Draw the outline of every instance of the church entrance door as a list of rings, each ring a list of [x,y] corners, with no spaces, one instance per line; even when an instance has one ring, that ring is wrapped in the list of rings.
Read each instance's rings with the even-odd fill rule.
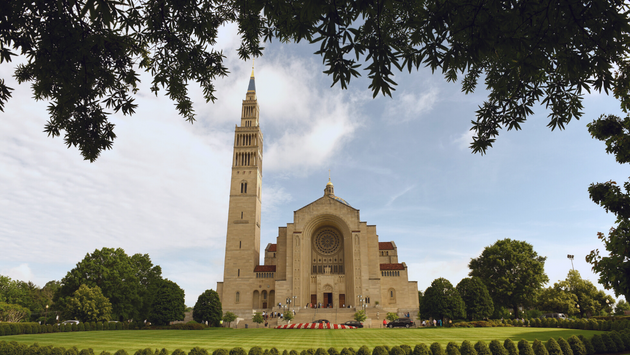
[[[332,308],[333,304],[333,294],[331,293],[324,293],[324,307],[328,308]]]
[[[339,294],[339,307],[345,307],[345,294]]]
[[[315,308],[317,305],[317,295],[315,294],[311,294],[311,303]]]
[[[262,308],[266,309],[267,307],[267,302],[263,302]]]

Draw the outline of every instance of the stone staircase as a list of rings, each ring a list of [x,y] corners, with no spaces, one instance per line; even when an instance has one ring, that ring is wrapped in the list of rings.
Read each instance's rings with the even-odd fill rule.
[[[316,320],[325,319],[334,324],[340,324],[353,319],[356,309],[352,308],[295,308],[296,313],[294,318],[291,322],[291,324],[302,323],[310,323]],[[264,323],[259,325],[251,321],[251,318],[247,319],[240,318],[237,325],[232,324],[232,327],[242,329],[247,324],[248,328],[264,328]],[[268,318],[268,328],[272,328],[278,325],[283,325],[289,322],[279,318]],[[280,312],[285,310],[274,309],[272,311]],[[367,323],[371,323],[371,319],[367,319]],[[367,328],[371,326],[366,324]]]

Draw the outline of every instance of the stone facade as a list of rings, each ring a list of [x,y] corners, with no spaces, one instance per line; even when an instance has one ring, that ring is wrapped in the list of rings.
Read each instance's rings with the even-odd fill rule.
[[[242,111],[241,125],[236,127],[228,219],[224,273],[224,281],[218,283],[217,288],[224,311],[231,311],[245,318],[250,318],[253,311],[277,311],[290,300],[292,308],[318,307],[330,309],[365,307],[379,309],[385,312],[396,312],[403,316],[408,313],[413,320],[418,310],[418,289],[416,281],[408,281],[407,265],[398,261],[397,248],[394,242],[380,242],[374,226],[361,221],[359,211],[334,193],[334,185],[329,181],[326,185],[322,197],[294,212],[293,222],[279,228],[277,242],[268,244],[264,251],[264,265],[260,265],[260,225],[263,136],[259,127],[259,110],[256,95],[253,70]]]

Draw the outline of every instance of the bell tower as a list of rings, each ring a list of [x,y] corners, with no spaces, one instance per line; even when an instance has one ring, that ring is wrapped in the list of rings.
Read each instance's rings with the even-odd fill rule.
[[[250,292],[246,292],[244,285],[248,283],[255,278],[254,267],[259,265],[260,255],[261,188],[263,148],[263,136],[259,126],[259,107],[257,103],[254,72],[253,67],[245,100],[243,99],[240,126],[236,125],[234,142],[228,217],[223,286],[218,289],[224,309],[251,308]]]

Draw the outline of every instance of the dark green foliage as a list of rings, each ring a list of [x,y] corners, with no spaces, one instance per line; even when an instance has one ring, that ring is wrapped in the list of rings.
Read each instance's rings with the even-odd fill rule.
[[[189,355],[209,355],[207,350],[199,347],[193,347],[188,354]],[[243,349],[243,354],[240,355],[245,355],[245,351]]]
[[[460,281],[456,287],[457,290],[460,294],[465,305],[466,318],[469,320],[480,320],[491,316],[494,311],[494,305],[486,287],[480,278],[475,277],[468,278],[465,278]]]
[[[489,345],[489,348],[492,354],[493,355],[508,355],[508,352],[500,341],[496,340],[492,340]]]
[[[384,348],[386,347],[381,346],[377,346],[373,348],[372,355],[389,355],[389,352]]]
[[[443,349],[439,343],[437,342],[433,342],[430,347],[431,353],[433,355],[445,355]]]
[[[229,354],[227,350],[225,349],[219,348],[214,351],[212,355],[227,355]],[[174,355],[176,354],[171,354]]]
[[[279,352],[277,348],[275,347],[271,347],[273,348],[269,349],[269,353],[272,355],[279,355]],[[324,350],[325,353],[325,349],[321,349]]]
[[[509,355],[518,355],[518,350],[516,346],[512,340],[510,339],[506,339],[503,344]]]
[[[404,350],[405,354],[406,355],[411,355],[413,351],[413,350],[409,345],[403,344],[404,345],[400,345],[400,348]]]
[[[623,330],[619,332],[619,335],[623,341],[625,350],[630,350],[630,334],[627,332]]]
[[[289,353],[289,355],[300,355],[296,352],[298,351],[292,350]],[[342,354],[345,355],[352,355],[354,354],[343,354],[343,352],[342,350]]]
[[[169,325],[171,321],[184,320],[185,304],[184,300],[185,296],[184,291],[174,282],[164,278],[156,283],[156,291],[154,295],[151,310],[148,319],[152,324],[159,325]]]
[[[349,349],[344,347],[341,352],[340,355],[356,355],[349,350]],[[292,355],[298,355],[296,354],[289,354]]]
[[[477,341],[479,342],[475,343],[474,347],[478,355],[492,355],[492,354],[486,343],[483,341]]]
[[[193,309],[193,319],[199,323],[204,323],[207,321],[209,326],[216,327],[220,326],[220,322],[223,316],[222,307],[218,293],[210,288],[200,295]]]
[[[65,355],[78,355],[78,353],[75,348],[69,348],[68,350],[67,348],[64,354]]]
[[[232,348],[229,352],[229,355],[245,355],[248,353],[241,347],[234,347],[236,348]]]
[[[315,355],[328,355],[327,351],[323,348],[318,348],[315,353]],[[271,351],[270,349],[270,355],[273,355]]]
[[[79,355],[94,355],[94,353],[93,349],[89,348],[87,349],[81,349],[83,350],[79,351]]]
[[[558,343],[554,338],[550,338],[546,343],[545,345],[549,354],[550,355],[563,355],[562,349]]]
[[[624,343],[618,332],[614,331],[611,331],[609,335],[612,340],[615,344],[616,347],[619,352],[626,350],[625,344]]]
[[[473,346],[468,340],[464,340],[461,345],[460,350],[461,355],[477,355],[477,352]]]
[[[606,348],[608,353],[614,353],[618,352],[616,345],[610,336],[606,333],[601,333],[601,338]]]
[[[569,337],[567,341],[573,353],[573,355],[587,355],[587,351],[584,345],[580,339],[576,336],[574,335],[570,337]]]
[[[446,349],[446,354],[449,355],[461,355],[458,345],[454,342],[452,342],[452,341],[448,343]]]
[[[431,351],[430,350],[424,343],[421,343],[414,346],[413,355],[431,355]]]
[[[339,352],[333,347],[332,347],[328,349],[327,352],[328,355],[339,355]]]
[[[586,350],[587,355],[594,355],[595,353],[594,347],[593,346],[590,340],[586,338],[586,337],[582,335],[578,335],[579,340],[580,339],[584,346]]]
[[[144,348],[146,349],[141,349],[136,351],[134,354],[135,355],[154,355],[153,350],[150,348]]]
[[[519,355],[534,355],[534,353],[528,341],[524,339],[521,339],[518,343],[518,345]]]
[[[601,335],[597,334],[596,334],[591,338],[591,342],[593,346],[594,350],[596,354],[601,354],[606,353],[608,352],[606,346],[603,341]]]
[[[573,355],[571,348],[567,341],[565,340],[561,337],[559,337],[557,341],[557,342],[561,349],[564,355]]]
[[[549,355],[549,353],[543,343],[537,339],[535,339],[532,346],[532,349],[535,355]]]
[[[282,355],[289,355],[289,353],[286,349],[284,350],[283,351]]]
[[[422,299],[422,304],[420,304],[420,313],[425,317],[429,317],[439,319],[449,318],[450,319],[462,319],[465,315],[465,306],[461,296],[457,290],[452,285],[449,281],[443,278],[439,278],[434,280],[426,290]]]
[[[263,350],[262,348],[258,346],[255,346],[249,349],[248,355],[261,355],[263,354]]]
[[[389,355],[406,355],[404,350],[398,346],[393,346],[389,351]]]
[[[508,239],[496,241],[493,245],[485,248],[480,256],[471,260],[469,264],[470,271],[469,275],[479,277],[486,286],[494,303],[494,307],[501,306],[518,310],[518,306],[528,306],[532,304],[533,298],[530,296],[549,280],[544,271],[544,265],[546,258],[538,255],[533,249],[532,245],[526,242]],[[514,311],[513,318],[519,318],[518,311]]]

